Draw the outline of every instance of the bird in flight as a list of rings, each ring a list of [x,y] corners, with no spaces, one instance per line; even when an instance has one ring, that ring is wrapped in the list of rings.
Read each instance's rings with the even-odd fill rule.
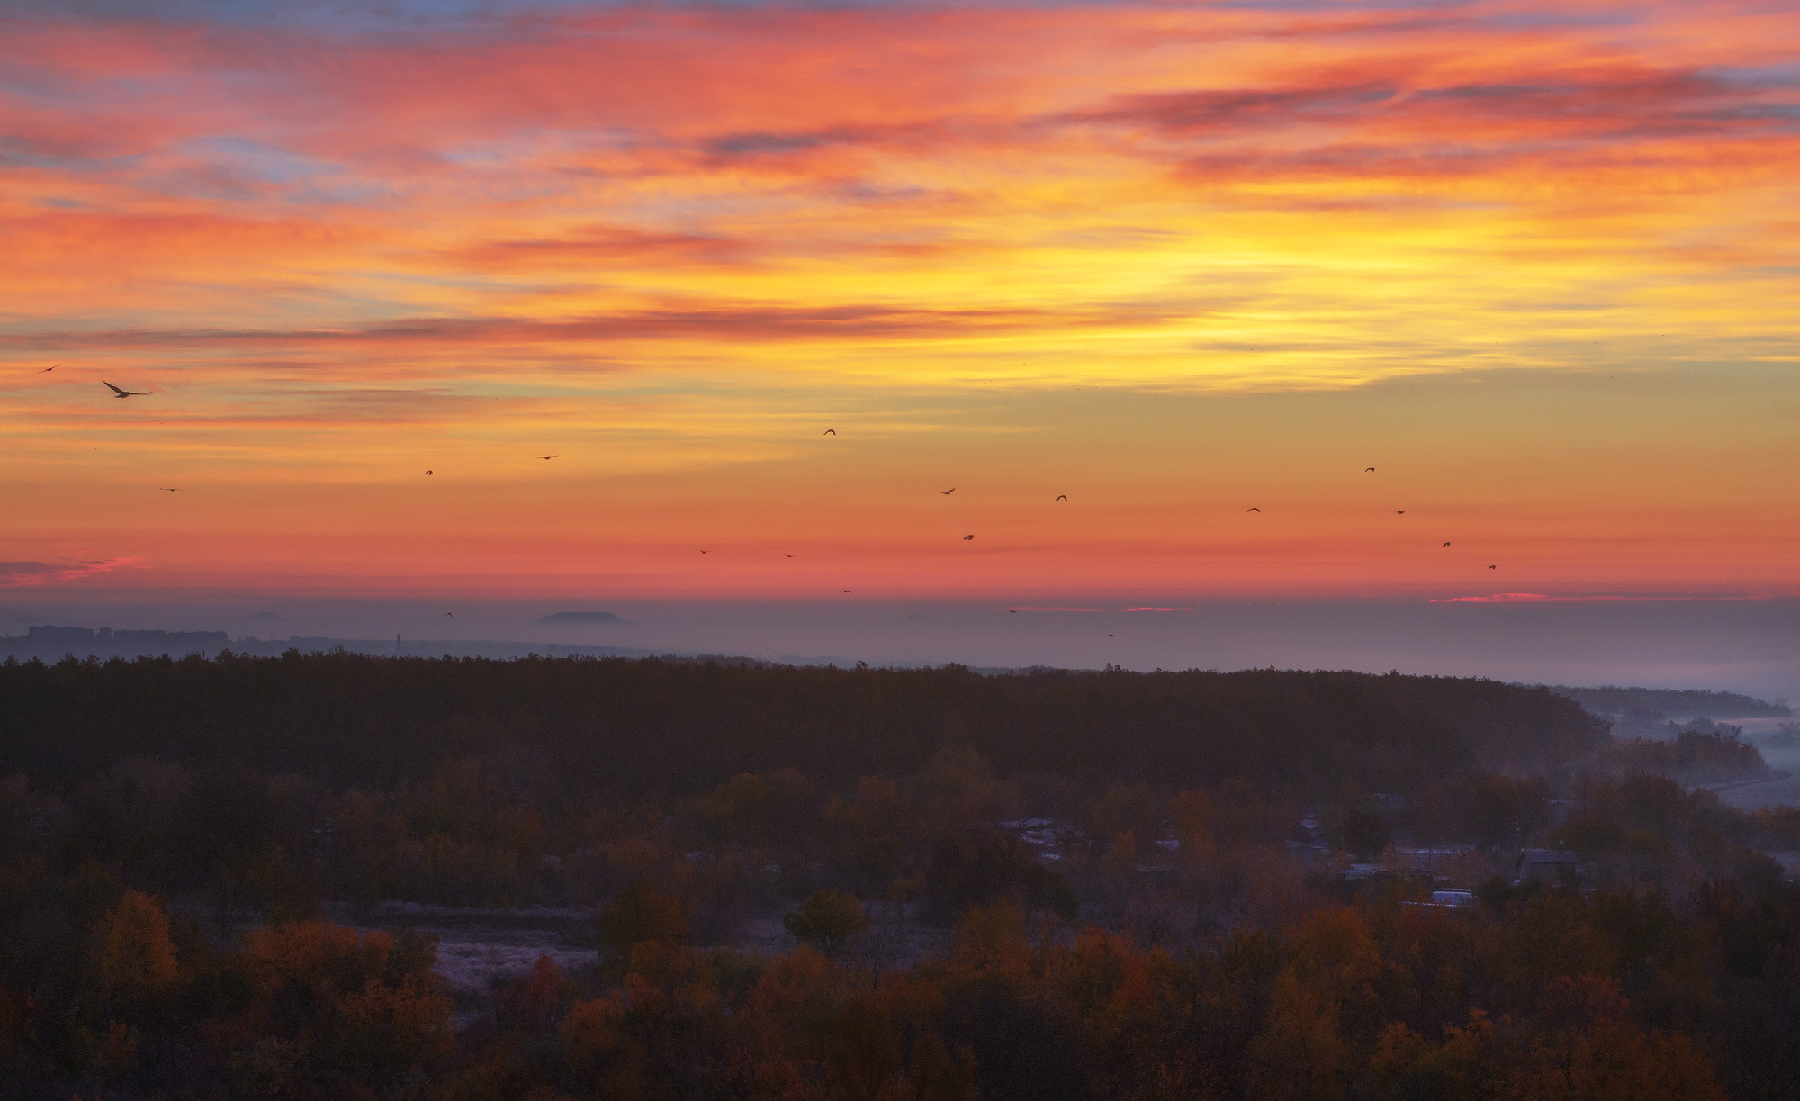
[[[964,541],[972,540],[975,538],[973,534],[963,536]]]
[[[1066,501],[1068,496],[1064,495],[1058,495],[1056,499],[1058,501]]]
[[[426,473],[428,476],[433,474],[434,472],[431,470],[427,470]]]
[[[1442,544],[1443,547],[1447,548],[1451,546],[1451,542],[1447,541]]]
[[[704,555],[709,553],[709,550],[701,550],[698,552]]]
[[[791,554],[786,554],[785,556],[789,558],[795,557]]]
[[[1491,570],[1497,570],[1497,565],[1490,565],[1488,568]]]
[[[60,364],[56,364],[49,367],[45,368],[38,373],[47,373],[54,370],[56,366],[60,366]]]
[[[940,491],[942,495],[947,495],[955,492],[957,488],[953,487],[952,488],[944,491]]]
[[[1260,508],[1254,507],[1246,509],[1246,512],[1261,512]]]
[[[124,390],[108,382],[102,383],[113,391],[116,397],[120,399],[124,399],[130,396],[140,396],[147,395],[151,392],[134,392]]]
[[[1405,515],[1405,510],[1396,510],[1396,515]]]
[[[1365,472],[1375,472],[1376,468],[1372,466],[1365,468]]]
[[[540,459],[545,460],[550,460],[561,456],[557,455],[546,455],[544,456],[539,456]]]
[[[159,487],[157,488],[161,491],[172,492],[170,493],[181,491],[177,488]]]
[[[828,429],[821,435],[830,435],[835,437],[837,434],[834,429]]]
[[[452,612],[446,612],[445,615],[450,617],[454,617]]]

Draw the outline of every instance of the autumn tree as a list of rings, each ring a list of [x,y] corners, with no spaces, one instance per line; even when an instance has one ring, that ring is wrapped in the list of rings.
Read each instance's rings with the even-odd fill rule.
[[[140,891],[127,890],[102,920],[97,941],[97,970],[101,990],[109,1000],[129,1006],[143,1006],[172,988],[181,975],[167,915],[157,900]]]
[[[617,973],[628,963],[634,946],[646,942],[682,942],[689,936],[690,928],[685,909],[679,900],[657,893],[646,879],[640,879],[625,888],[601,913],[598,919],[598,930],[602,963]]]

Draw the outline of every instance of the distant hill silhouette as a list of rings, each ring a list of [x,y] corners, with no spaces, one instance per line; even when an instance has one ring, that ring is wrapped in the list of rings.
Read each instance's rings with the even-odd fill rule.
[[[566,611],[544,616],[535,621],[539,624],[552,625],[604,625],[635,626],[634,621],[628,620],[606,611]]]

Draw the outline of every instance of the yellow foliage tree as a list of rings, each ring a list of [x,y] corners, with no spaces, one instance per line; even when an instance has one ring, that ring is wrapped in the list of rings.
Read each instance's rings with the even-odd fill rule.
[[[125,892],[106,915],[99,928],[97,970],[102,991],[111,1000],[128,1004],[140,1004],[166,991],[178,981],[181,973],[170,931],[168,916],[158,901],[149,895],[134,890]]]

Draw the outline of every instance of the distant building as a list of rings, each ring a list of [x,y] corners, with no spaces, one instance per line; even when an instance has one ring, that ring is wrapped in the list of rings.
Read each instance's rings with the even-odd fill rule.
[[[1520,884],[1535,881],[1555,883],[1562,882],[1574,882],[1579,876],[1579,867],[1576,855],[1565,851],[1538,849],[1522,849],[1515,863],[1515,880]]]
[[[56,645],[77,644],[90,645],[94,643],[97,633],[91,628],[68,626],[32,626],[27,628],[29,641],[33,644]]]
[[[1479,903],[1473,891],[1458,889],[1440,889],[1432,891],[1430,901],[1403,901],[1401,905],[1408,908],[1428,910],[1457,910],[1473,908]]]
[[[1471,844],[1433,847],[1395,847],[1387,856],[1387,863],[1395,870],[1414,872],[1435,872],[1457,868],[1470,857],[1475,848]]]
[[[1016,834],[1026,845],[1031,846],[1035,856],[1041,861],[1052,862],[1061,859],[1060,849],[1066,841],[1075,839],[1077,832],[1052,818],[1035,817],[1031,818],[1000,822],[1000,826]]]

